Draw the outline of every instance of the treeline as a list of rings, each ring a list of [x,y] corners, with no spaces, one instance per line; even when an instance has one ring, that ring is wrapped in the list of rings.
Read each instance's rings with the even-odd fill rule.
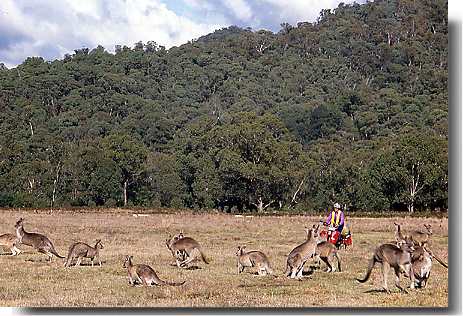
[[[123,206],[217,208],[227,211],[266,210],[321,210],[336,200],[350,209],[370,211],[401,209],[435,210],[447,208],[448,176],[447,1],[402,0],[369,2],[363,5],[340,5],[336,10],[323,10],[315,23],[284,24],[278,33],[230,27],[168,50],[154,42],[136,43],[133,48],[117,46],[115,54],[107,53],[103,47],[79,49],[62,59],[49,62],[33,56],[14,69],[0,68],[0,207]]]

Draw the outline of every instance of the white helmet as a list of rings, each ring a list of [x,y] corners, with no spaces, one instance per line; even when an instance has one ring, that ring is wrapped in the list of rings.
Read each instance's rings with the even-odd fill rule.
[[[334,203],[333,207],[338,209],[342,208],[341,207],[339,203]]]

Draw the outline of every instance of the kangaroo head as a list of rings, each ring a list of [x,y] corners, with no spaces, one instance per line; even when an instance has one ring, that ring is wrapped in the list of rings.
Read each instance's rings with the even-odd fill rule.
[[[312,234],[314,238],[318,237],[319,236],[319,232],[320,224],[315,225],[314,223],[313,228],[313,232]]]
[[[132,262],[133,256],[126,255],[125,258],[123,266],[123,268],[128,268],[131,264],[132,266]]]
[[[22,218],[20,218],[16,223],[14,226],[15,228],[16,229],[23,226],[23,223],[24,219]]]
[[[432,232],[432,228],[430,224],[424,224],[424,226],[427,230],[427,233],[430,235],[434,234]]]
[[[312,238],[313,238],[314,234],[314,228],[310,228],[306,227],[303,229],[305,229],[307,240],[308,240]]]
[[[96,247],[100,249],[103,249],[104,247],[104,246],[101,241],[101,239],[97,239],[99,240],[96,240]]]
[[[237,247],[238,249],[235,254],[237,256],[239,256],[243,254],[244,250],[246,247],[247,246],[239,246]]]
[[[414,251],[415,249],[413,241],[411,238],[406,238],[405,240],[399,243],[402,250],[406,252],[410,252],[410,253]]]

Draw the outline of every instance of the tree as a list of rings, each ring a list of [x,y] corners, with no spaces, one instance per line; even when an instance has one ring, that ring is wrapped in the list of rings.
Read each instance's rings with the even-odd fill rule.
[[[142,167],[147,155],[146,147],[143,144],[127,134],[113,134],[101,140],[106,156],[112,159],[120,169],[122,173],[123,203],[125,207],[128,202],[128,191],[129,185],[133,183],[143,170]]]

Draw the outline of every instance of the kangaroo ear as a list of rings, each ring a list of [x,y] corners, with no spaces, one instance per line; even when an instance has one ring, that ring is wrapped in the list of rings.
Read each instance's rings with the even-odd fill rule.
[[[246,248],[245,244],[244,246],[241,246],[241,249],[245,249]]]

